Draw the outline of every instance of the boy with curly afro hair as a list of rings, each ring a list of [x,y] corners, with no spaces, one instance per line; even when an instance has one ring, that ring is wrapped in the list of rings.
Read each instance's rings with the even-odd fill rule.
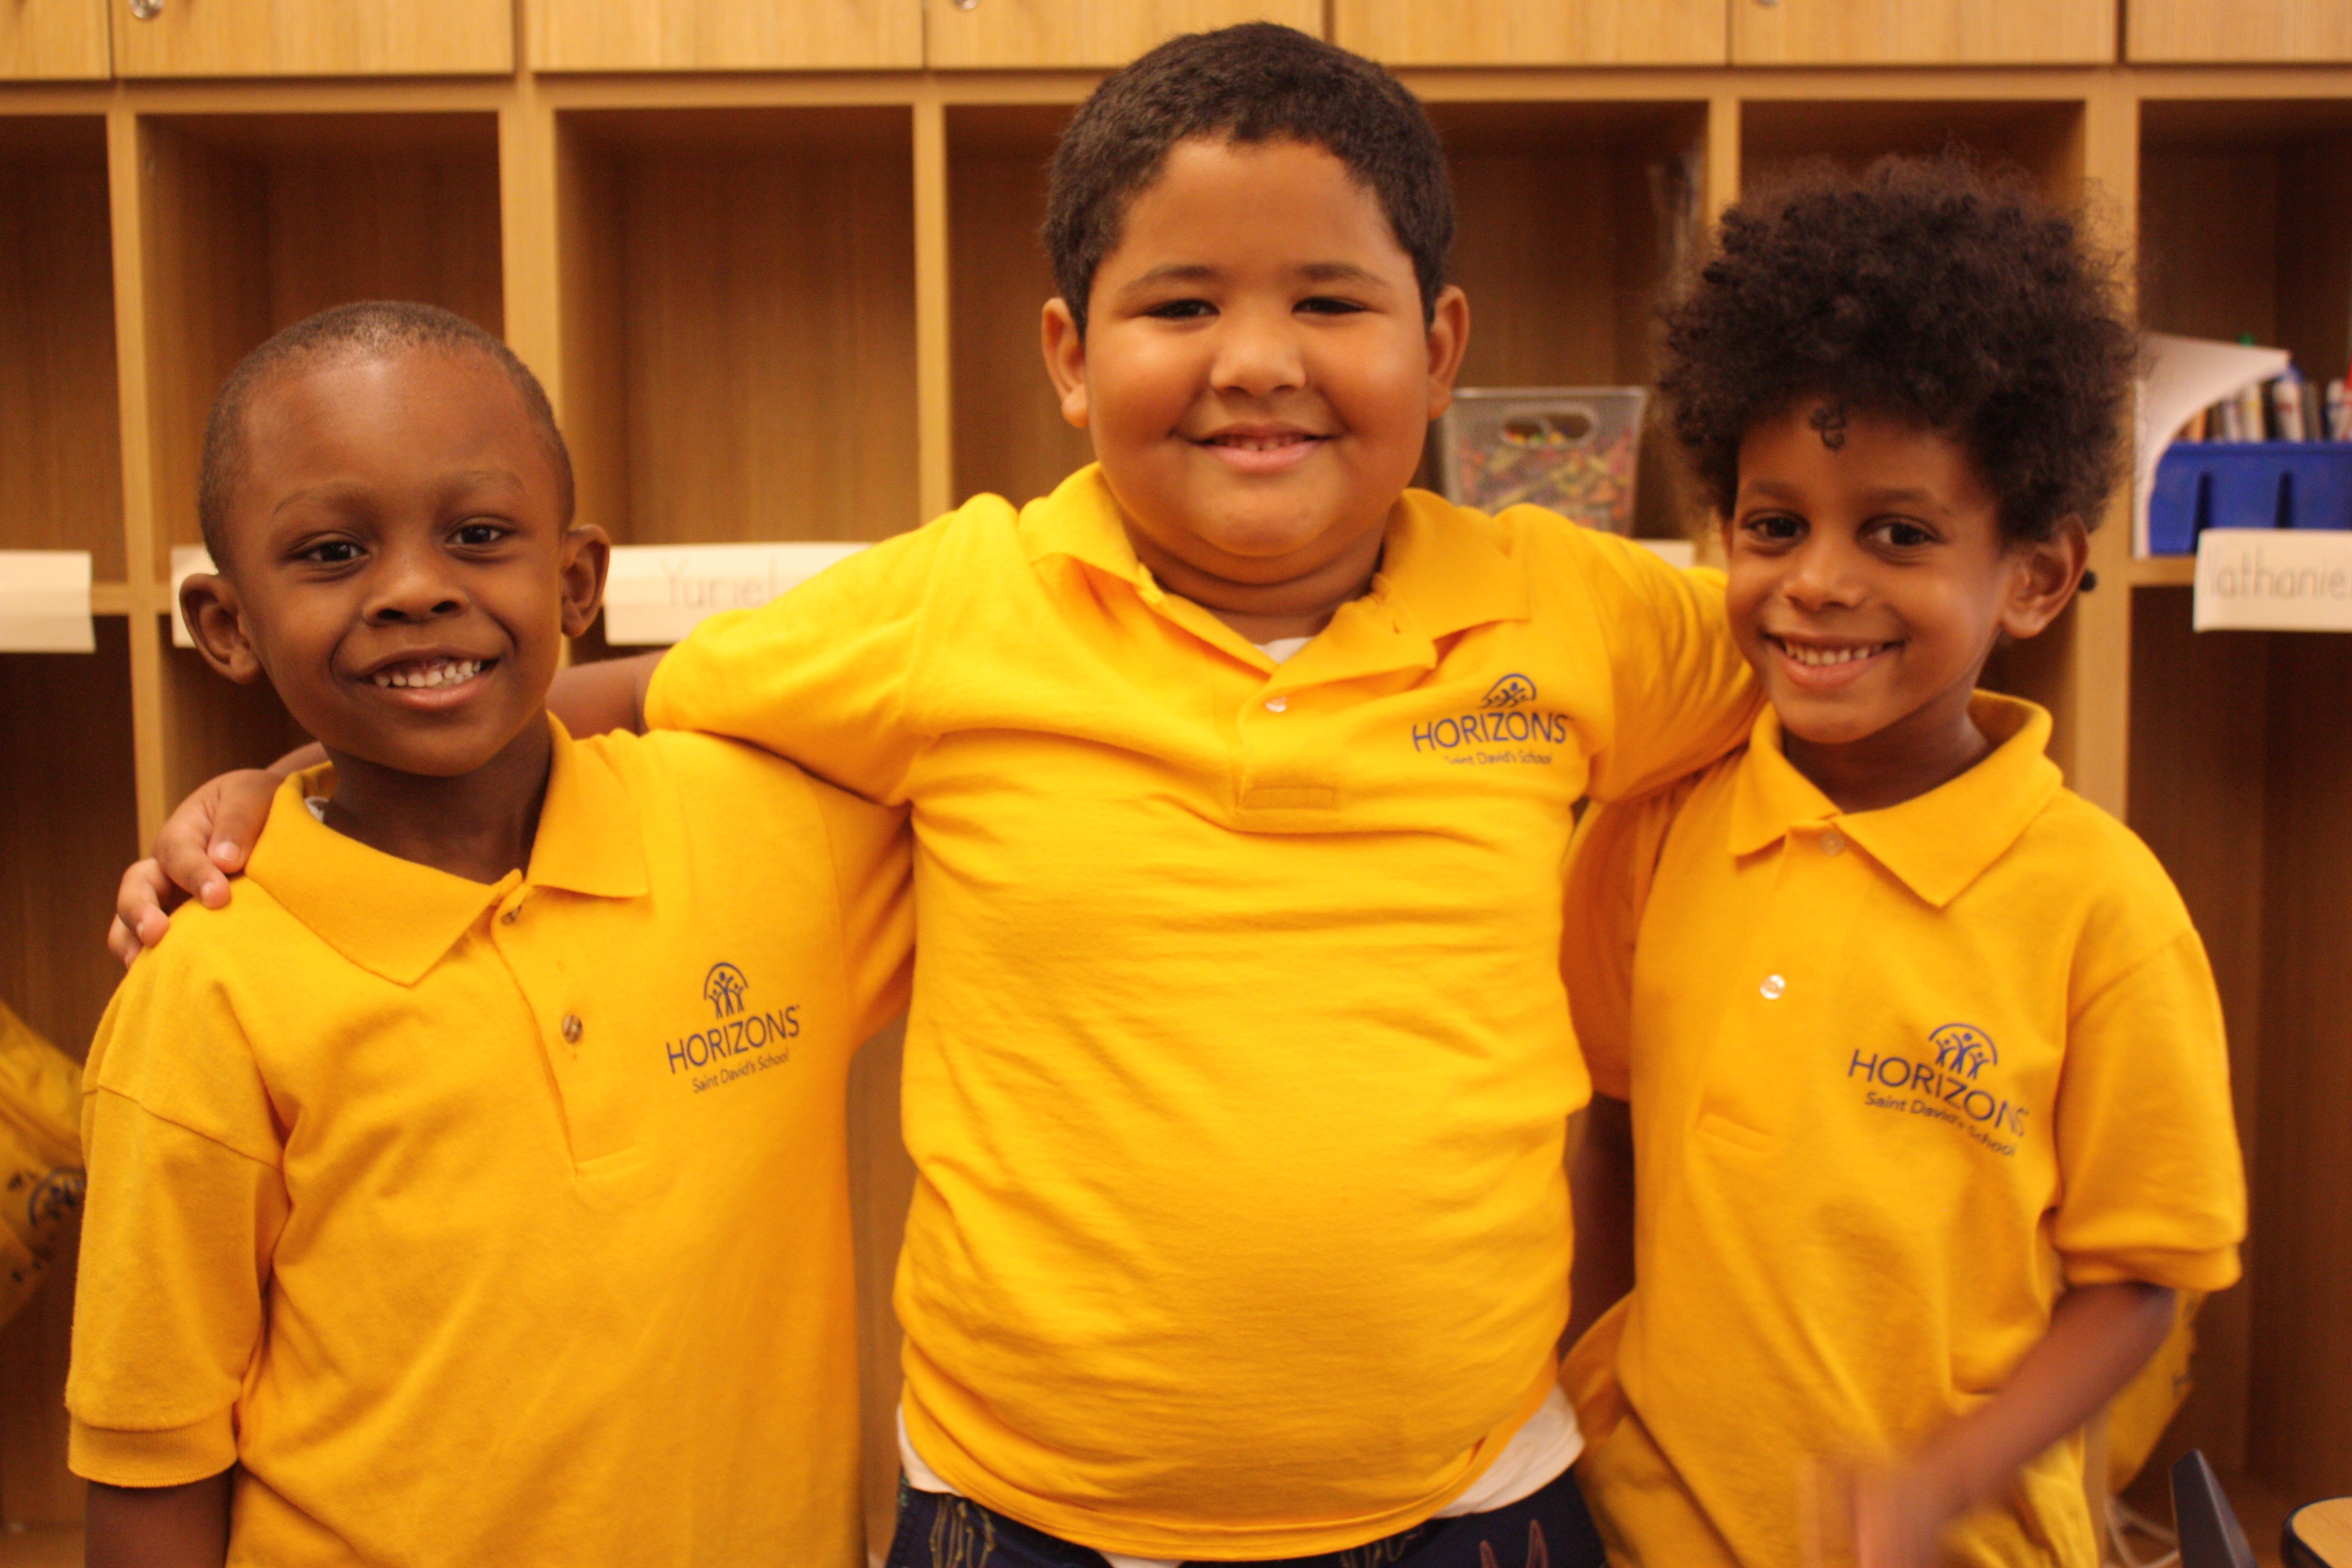
[[[1724,533],[1732,633],[1771,700],[1743,750],[1662,795],[1591,813],[1571,854],[1564,972],[1596,1091],[1577,1173],[1577,1343],[1566,1373],[1590,1442],[1580,1473],[1616,1563],[1763,1568],[1806,1563],[2095,1565],[2078,1430],[2162,1343],[2179,1292],[2232,1283],[2245,1209],[2218,1001],[2200,942],[2163,868],[2126,826],[2066,790],[2044,752],[2051,719],[2032,703],[1975,689],[1996,640],[2042,632],[2070,602],[2116,475],[2135,348],[2106,263],[2070,216],[1958,160],[1883,162],[1858,178],[1822,171],[1736,206],[1667,320],[1664,393]]]

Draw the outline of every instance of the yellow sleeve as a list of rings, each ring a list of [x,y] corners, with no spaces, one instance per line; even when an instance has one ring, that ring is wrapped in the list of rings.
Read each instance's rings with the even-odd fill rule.
[[[235,1405],[264,1331],[267,1274],[289,1208],[266,1092],[242,1036],[216,989],[193,982],[167,946],[142,959],[103,1021],[86,1077],[83,1119],[89,1177],[68,1387],[69,1468],[84,1479],[125,1487],[170,1487],[214,1476],[236,1462]],[[168,1110],[142,1102],[142,1094],[180,1102]]]
[[[1762,700],[1756,680],[1729,635],[1722,574],[1709,569],[1677,570],[1644,548],[1613,537],[1581,531],[1601,556],[1592,573],[1597,616],[1611,660],[1613,712],[1609,742],[1593,759],[1590,795],[1606,801],[1647,793],[1708,764],[1747,738]]]
[[[1687,783],[1676,789],[1634,800],[1589,806],[1572,839],[1566,871],[1561,970],[1577,1036],[1597,1094],[1630,1100],[1632,976],[1638,936],[1664,837],[1690,790]]]
[[[2136,1280],[2182,1289],[2217,1291],[2236,1280],[2246,1219],[2245,1185],[2232,1110],[2221,1013],[2204,949],[2193,930],[2185,930],[2095,989],[2074,1012],[2054,1115],[2062,1187],[2053,1236],[2070,1286]]]
[[[857,1038],[865,1038],[907,1009],[913,962],[914,908],[911,881],[911,837],[905,810],[880,808],[814,782],[810,787],[828,835],[841,912],[844,974]]]
[[[722,613],[706,620],[659,661],[647,695],[648,727],[698,731],[741,740],[792,761],[809,772],[878,805],[902,804],[905,773],[924,741],[909,721],[907,689],[937,561],[951,517],[862,551],[760,608]]]

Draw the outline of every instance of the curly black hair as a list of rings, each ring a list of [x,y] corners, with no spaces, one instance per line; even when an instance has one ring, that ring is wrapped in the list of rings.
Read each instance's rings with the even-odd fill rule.
[[[379,359],[415,350],[477,355],[510,381],[556,474],[561,520],[568,525],[573,514],[573,468],[549,399],[540,382],[506,343],[467,319],[436,306],[408,301],[373,300],[333,307],[294,323],[257,347],[232,371],[217,393],[207,421],[200,466],[198,506],[201,536],[218,571],[232,570],[226,542],[227,499],[245,471],[247,411],[258,392],[292,371],[342,359]]]
[[[2116,261],[2092,243],[2080,218],[2042,200],[2021,179],[1992,174],[1957,153],[1937,158],[1885,157],[1857,176],[1821,165],[1732,206],[1677,298],[1664,307],[1664,354],[1659,384],[1706,499],[1727,514],[1737,493],[1738,448],[1748,431],[1805,400],[1867,411],[1956,436],[1997,498],[2007,539],[2045,541],[2067,517],[2095,527],[2119,475],[2137,343],[2118,303]]]
[[[1117,245],[1129,204],[1158,179],[1171,148],[1180,141],[1204,136],[1246,144],[1290,141],[1326,148],[1379,202],[1400,245],[1413,261],[1425,315],[1443,287],[1455,223],[1446,161],[1440,139],[1418,99],[1379,64],[1287,26],[1260,21],[1179,37],[1147,52],[1101,82],[1066,128],[1051,163],[1045,237],[1059,291],[1083,335],[1093,276]]]

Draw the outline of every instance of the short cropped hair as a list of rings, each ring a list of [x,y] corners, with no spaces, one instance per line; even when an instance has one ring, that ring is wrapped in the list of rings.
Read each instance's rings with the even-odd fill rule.
[[[227,570],[225,523],[230,493],[243,474],[247,458],[247,417],[254,398],[272,382],[295,371],[338,360],[379,359],[420,350],[480,357],[507,377],[525,406],[558,480],[560,517],[568,527],[574,510],[574,483],[571,459],[548,396],[537,378],[503,342],[455,312],[419,302],[378,300],[352,303],[330,309],[289,326],[252,351],[229,374],[216,396],[206,426],[200,469],[198,506],[202,538],[217,569]]]
[[[1937,158],[1883,158],[1859,176],[1817,166],[1730,208],[1680,296],[1665,307],[1662,391],[1706,499],[1728,516],[1738,487],[1738,448],[1749,430],[1812,398],[1951,434],[1969,452],[1996,499],[2006,539],[2044,541],[2069,516],[2095,528],[2119,477],[2137,341],[2118,303],[2116,260],[2091,243],[2080,218],[2044,201],[2018,176],[1995,176],[1957,153]]]
[[[1332,153],[1379,203],[1399,244],[1412,260],[1426,316],[1444,286],[1455,221],[1443,144],[1419,100],[1380,65],[1292,28],[1263,21],[1181,37],[1158,46],[1103,81],[1077,111],[1056,147],[1051,168],[1045,237],[1059,291],[1083,336],[1094,275],[1116,247],[1129,204],[1159,179],[1172,146],[1188,139],[1209,138],[1245,144],[1288,142],[1318,146]]]

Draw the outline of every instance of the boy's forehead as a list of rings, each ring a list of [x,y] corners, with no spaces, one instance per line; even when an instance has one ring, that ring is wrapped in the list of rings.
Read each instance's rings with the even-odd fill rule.
[[[427,347],[325,356],[287,367],[255,388],[243,418],[248,470],[332,456],[363,455],[399,467],[429,467],[457,448],[479,449],[536,443],[535,422],[518,388],[486,355]]]
[[[1411,265],[1375,195],[1332,152],[1318,143],[1293,140],[1239,142],[1226,137],[1192,137],[1172,145],[1156,179],[1134,195],[1106,265],[1162,266],[1164,254],[1297,253],[1302,266],[1360,265],[1373,254],[1384,263]]]
[[[286,366],[254,387],[244,410],[227,522],[257,523],[298,493],[432,486],[461,472],[478,478],[506,474],[525,490],[559,484],[530,411],[510,379],[486,355],[431,346],[327,355]]]

